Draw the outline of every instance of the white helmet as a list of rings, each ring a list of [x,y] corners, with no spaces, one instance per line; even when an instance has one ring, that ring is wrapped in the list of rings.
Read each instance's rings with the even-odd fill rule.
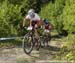
[[[32,16],[33,16],[35,12],[34,13],[34,9],[30,9],[28,12],[29,15]]]

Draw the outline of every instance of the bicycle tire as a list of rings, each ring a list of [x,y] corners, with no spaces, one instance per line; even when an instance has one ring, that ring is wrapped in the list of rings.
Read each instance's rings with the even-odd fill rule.
[[[23,39],[22,46],[23,46],[23,49],[26,54],[30,54],[33,49],[34,44],[33,44],[33,37],[31,36],[31,34],[28,33],[28,34],[25,35]],[[28,41],[31,40],[30,43]],[[27,39],[27,41],[26,40]],[[29,47],[29,46],[31,46]],[[28,49],[29,48],[29,49]],[[27,50],[28,50],[28,51]]]
[[[44,41],[43,39],[44,45],[44,47],[49,46],[49,42],[51,39],[51,34],[48,34],[44,36]]]
[[[48,35],[44,34],[46,35],[43,35],[43,46],[46,47],[48,46],[48,40],[49,42],[48,37]]]

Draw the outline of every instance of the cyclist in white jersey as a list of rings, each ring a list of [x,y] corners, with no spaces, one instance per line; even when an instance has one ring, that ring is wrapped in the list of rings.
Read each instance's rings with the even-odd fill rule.
[[[32,22],[36,23],[35,24],[35,31],[36,37],[38,37],[37,28],[39,28],[41,25],[42,21],[40,17],[37,13],[35,13],[34,9],[30,9],[28,12],[28,13],[25,17],[23,21],[23,27],[25,27],[26,21],[28,18],[30,21],[30,30],[32,27]]]
[[[42,21],[40,18],[40,16],[36,13],[35,13],[33,9],[30,9],[28,12],[28,13],[25,17],[23,21],[23,27],[24,27],[26,23],[26,19],[27,21],[29,18],[30,22],[30,28],[32,25],[32,21],[33,21],[37,24],[34,26],[38,28],[41,24],[41,20]]]

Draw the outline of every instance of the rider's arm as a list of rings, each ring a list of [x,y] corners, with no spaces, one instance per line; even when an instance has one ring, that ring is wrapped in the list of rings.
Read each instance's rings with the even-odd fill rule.
[[[26,15],[23,21],[23,28],[25,26],[26,22],[26,20],[30,20],[30,16],[28,15]]]

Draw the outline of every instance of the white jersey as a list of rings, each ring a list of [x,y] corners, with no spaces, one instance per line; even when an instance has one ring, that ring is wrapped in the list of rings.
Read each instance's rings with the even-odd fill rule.
[[[38,14],[36,12],[34,17],[32,17],[28,14],[26,17],[26,19],[29,19],[33,21],[40,21],[40,18]]]

